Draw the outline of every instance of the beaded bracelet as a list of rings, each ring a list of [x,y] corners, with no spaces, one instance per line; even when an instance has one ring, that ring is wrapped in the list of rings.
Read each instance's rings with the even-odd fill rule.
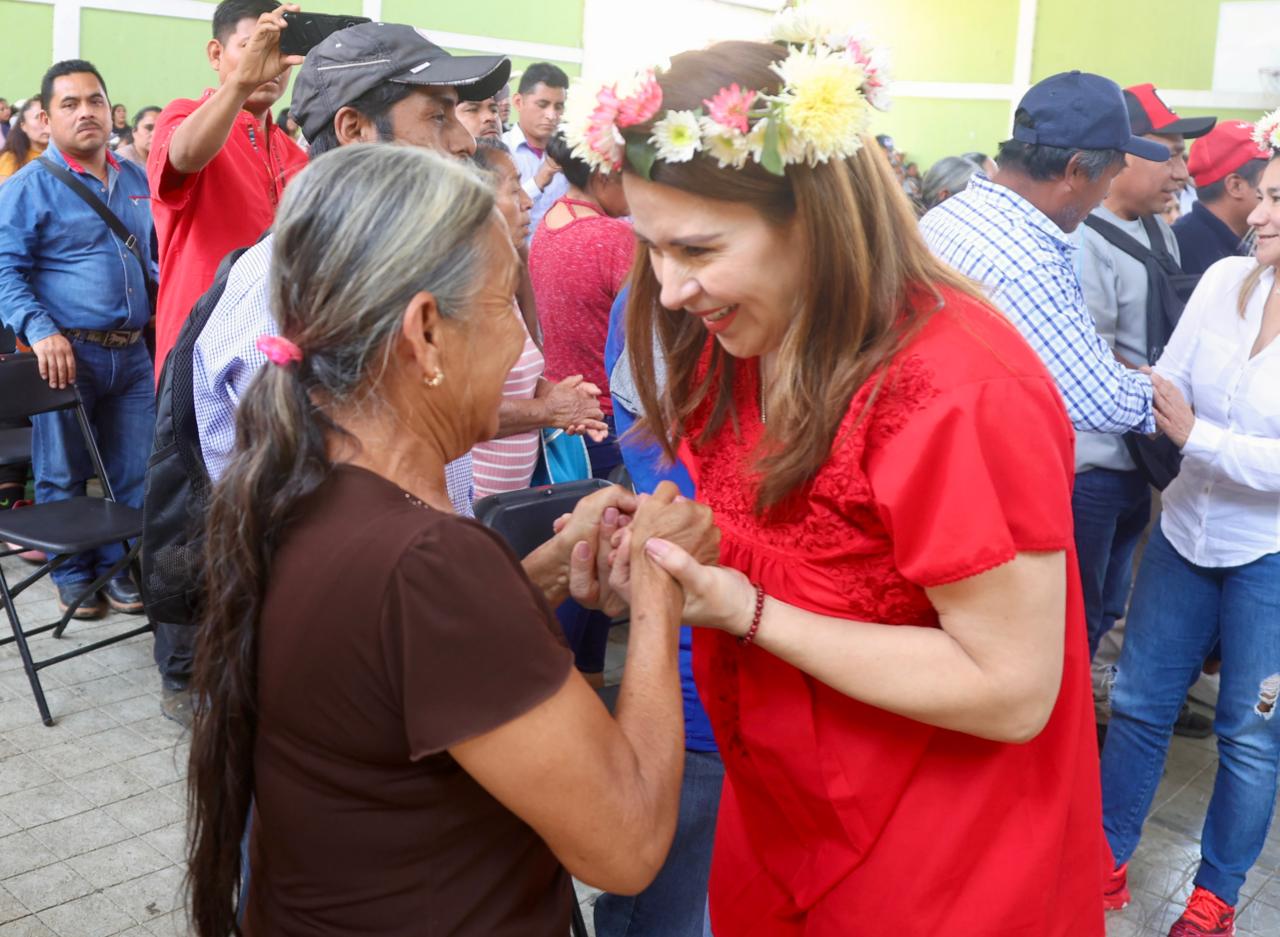
[[[737,639],[740,646],[745,647],[753,643],[760,626],[765,602],[765,591],[759,584],[753,584],[756,592],[756,599],[753,619],[748,631]]]

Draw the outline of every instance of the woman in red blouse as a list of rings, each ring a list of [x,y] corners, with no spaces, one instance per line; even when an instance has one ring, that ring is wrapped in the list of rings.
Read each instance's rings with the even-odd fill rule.
[[[721,567],[700,566],[674,545],[651,540],[646,548],[687,590],[686,619],[695,625],[695,674],[727,767],[711,880],[711,924],[717,937],[1101,937],[1104,852],[1086,644],[1072,533],[1073,434],[1058,392],[1036,354],[974,287],[929,255],[890,168],[867,136],[855,152],[824,156],[824,143],[803,137],[801,118],[735,165],[702,142],[694,154],[681,153],[667,115],[720,112],[736,101],[756,120],[750,93],[778,96],[787,75],[815,74],[774,67],[790,53],[784,44],[726,43],[676,57],[658,81],[662,105],[634,126],[617,121],[626,146],[624,184],[639,244],[628,313],[628,345],[650,432],[686,463],[722,531]],[[769,143],[795,153],[769,171]],[[667,378],[663,391],[653,348],[654,334]]]

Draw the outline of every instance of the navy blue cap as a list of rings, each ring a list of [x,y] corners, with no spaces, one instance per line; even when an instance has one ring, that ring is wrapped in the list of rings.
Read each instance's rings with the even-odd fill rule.
[[[1051,146],[1070,149],[1107,149],[1118,150],[1153,162],[1166,162],[1171,154],[1166,145],[1134,135],[1124,94],[1116,83],[1102,76],[1078,71],[1071,71],[1046,78],[1031,88],[1019,103],[1019,109],[1028,113],[1032,126],[1014,125],[1011,139],[1027,144]]]

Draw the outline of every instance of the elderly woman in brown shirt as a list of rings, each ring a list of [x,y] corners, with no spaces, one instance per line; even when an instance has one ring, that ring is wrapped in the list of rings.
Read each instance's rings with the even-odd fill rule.
[[[270,362],[241,402],[236,455],[214,494],[209,523],[209,605],[196,660],[197,711],[192,749],[192,919],[199,937],[223,937],[232,929],[240,868],[238,840],[255,797],[245,929],[250,934],[556,935],[567,934],[573,897],[569,874],[610,891],[639,891],[657,873],[674,830],[683,740],[677,647],[681,592],[641,551],[647,537],[677,535],[711,559],[718,545],[708,512],[665,491],[641,504],[617,487],[587,498],[523,567],[495,534],[450,512],[443,466],[495,432],[504,377],[521,351],[521,331],[509,308],[517,271],[515,252],[489,189],[466,169],[420,149],[376,145],[345,148],[319,158],[290,185],[275,225],[272,298],[281,338],[260,340]],[[638,576],[632,588],[632,641],[615,719],[578,674],[549,610],[567,595],[612,606],[606,573],[611,535],[630,512]]]

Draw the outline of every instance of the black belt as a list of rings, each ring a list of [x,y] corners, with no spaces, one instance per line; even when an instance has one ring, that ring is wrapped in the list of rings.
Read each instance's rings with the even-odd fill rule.
[[[121,329],[104,331],[98,330],[72,329],[65,329],[61,331],[68,339],[84,341],[101,345],[107,348],[121,348],[130,346],[141,340],[143,334],[141,330],[125,330]]]

